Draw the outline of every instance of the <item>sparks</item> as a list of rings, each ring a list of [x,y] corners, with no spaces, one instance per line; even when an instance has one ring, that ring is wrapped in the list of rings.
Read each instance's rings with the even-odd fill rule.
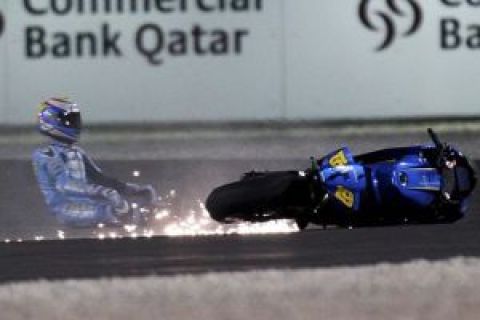
[[[155,220],[161,220],[169,216],[170,215],[170,211],[166,209],[162,209],[164,210],[161,210],[155,213]]]
[[[162,233],[168,236],[190,236],[213,235],[240,234],[262,234],[285,233],[297,232],[299,230],[294,222],[286,220],[278,220],[262,223],[243,223],[227,225],[219,224],[211,219],[203,203],[199,202],[200,213],[192,209],[186,217],[170,223],[165,226]]]
[[[148,229],[144,230],[143,235],[144,237],[148,238],[152,238],[154,235],[155,234],[153,230],[150,229],[146,230]]]
[[[133,232],[137,229],[137,225],[130,225],[126,224],[128,225],[124,225],[124,229],[127,233],[131,233]]]
[[[60,240],[64,240],[65,238],[65,232],[61,230],[57,230],[57,236]]]

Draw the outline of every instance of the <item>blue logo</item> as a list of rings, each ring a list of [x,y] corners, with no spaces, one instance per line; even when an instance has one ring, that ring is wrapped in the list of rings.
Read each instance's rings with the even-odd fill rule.
[[[379,1],[373,0],[361,0],[358,11],[360,19],[363,25],[371,31],[374,32],[383,33],[383,40],[376,49],[377,51],[381,51],[391,46],[394,41],[398,36],[405,37],[413,35],[420,27],[423,21],[423,15],[422,10],[416,0],[383,0]],[[398,30],[397,23],[402,19],[407,20],[408,23],[401,23],[408,26],[403,30]],[[372,8],[372,3],[381,3],[383,2],[384,6],[379,9]]]

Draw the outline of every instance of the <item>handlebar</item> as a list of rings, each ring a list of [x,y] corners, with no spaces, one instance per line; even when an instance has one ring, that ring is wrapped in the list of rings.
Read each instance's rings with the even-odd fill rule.
[[[430,128],[427,129],[427,130],[430,137],[434,143],[437,149],[442,150],[444,148],[444,144],[442,144],[436,133]]]
[[[435,145],[436,149],[436,155],[437,159],[436,161],[439,168],[441,168],[445,166],[450,160],[455,159],[457,153],[451,146],[446,143],[442,143],[435,132],[430,128],[427,129],[428,133],[430,136]]]

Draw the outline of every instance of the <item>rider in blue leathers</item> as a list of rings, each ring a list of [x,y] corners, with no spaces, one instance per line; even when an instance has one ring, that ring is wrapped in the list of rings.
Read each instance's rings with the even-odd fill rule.
[[[100,169],[85,152],[85,151],[75,144],[79,139],[81,128],[80,110],[76,104],[63,98],[53,98],[41,103],[38,115],[38,130],[52,139],[51,143],[34,151],[33,156],[33,166],[38,183],[48,206],[59,222],[71,227],[93,227],[99,224],[114,226],[120,226],[122,222],[132,211],[126,197],[131,196],[143,196],[153,203],[156,199],[156,193],[152,186],[125,183],[104,175]]]

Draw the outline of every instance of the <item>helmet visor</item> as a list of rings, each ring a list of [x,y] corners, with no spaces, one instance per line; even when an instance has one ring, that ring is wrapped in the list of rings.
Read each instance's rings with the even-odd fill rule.
[[[62,117],[61,118],[62,123],[65,127],[75,129],[81,129],[81,124],[82,126],[80,112],[78,111],[69,111],[71,112],[64,113]]]

